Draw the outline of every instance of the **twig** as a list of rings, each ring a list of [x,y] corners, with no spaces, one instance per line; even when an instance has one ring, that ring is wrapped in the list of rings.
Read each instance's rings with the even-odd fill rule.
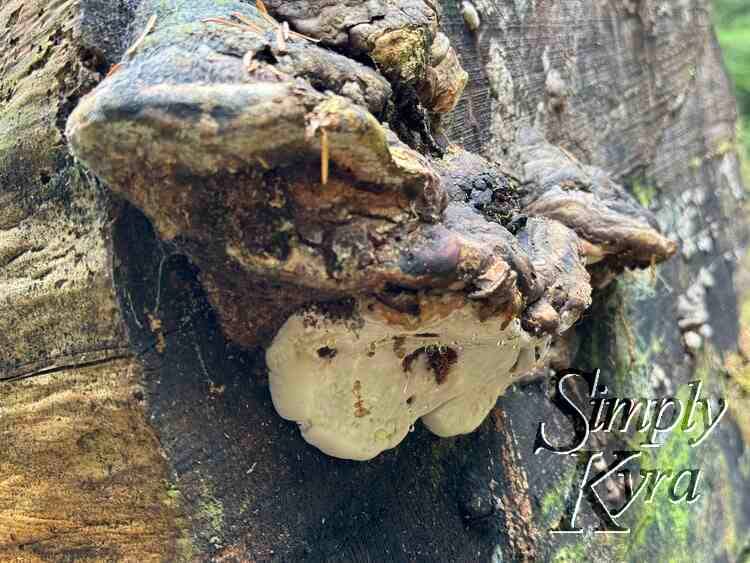
[[[146,38],[151,32],[154,29],[157,18],[156,13],[149,18],[145,30],[132,46],[128,48],[124,55],[125,56],[129,56],[133,54],[140,46]]]

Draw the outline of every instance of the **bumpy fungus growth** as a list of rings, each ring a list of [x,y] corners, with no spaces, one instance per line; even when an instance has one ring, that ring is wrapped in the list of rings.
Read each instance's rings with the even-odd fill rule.
[[[207,0],[152,1],[141,3],[141,31],[154,13],[157,24],[69,117],[67,134],[74,153],[112,188],[148,215],[163,238],[173,240],[194,262],[227,336],[243,346],[266,348],[272,398],[279,414],[300,424],[305,439],[331,455],[365,460],[398,443],[417,419],[441,437],[469,432],[478,426],[503,390],[516,378],[544,365],[547,347],[566,332],[590,303],[592,269],[600,283],[624,267],[647,265],[673,255],[676,246],[659,234],[652,217],[600,170],[580,164],[533,132],[525,132],[515,145],[518,179],[481,157],[451,146],[441,157],[422,154],[383,124],[399,106],[410,105],[428,132],[436,114],[453,109],[467,80],[429,2],[266,2],[274,19],[245,3]]]
[[[472,431],[481,423],[500,395],[515,377],[528,373],[544,355],[548,337],[535,338],[522,329],[518,320],[501,315],[482,321],[481,303],[466,301],[457,295],[446,295],[423,302],[419,316],[405,315],[400,319],[378,301],[363,301],[350,319],[333,319],[316,307],[300,311],[285,323],[266,355],[272,377],[272,399],[277,410],[284,418],[299,421],[304,439],[331,455],[356,460],[369,459],[400,442],[418,418],[434,433],[440,436],[451,436]]]

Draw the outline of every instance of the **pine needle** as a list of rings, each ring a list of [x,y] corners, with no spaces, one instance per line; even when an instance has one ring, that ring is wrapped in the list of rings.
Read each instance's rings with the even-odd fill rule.
[[[264,33],[265,31],[263,28],[251,20],[247,17],[239,13],[235,12],[231,14],[231,15],[242,23],[246,26],[259,33]]]
[[[327,185],[329,174],[329,149],[328,134],[325,129],[321,128],[320,130],[321,136],[321,182],[323,185]]]
[[[117,64],[112,65],[105,77],[109,77],[114,74],[120,70],[122,66],[120,63],[115,63]]]
[[[151,32],[154,29],[157,18],[156,13],[149,18],[146,26],[144,31],[138,39],[129,47],[125,53],[125,56],[129,56],[136,52],[136,51]]]

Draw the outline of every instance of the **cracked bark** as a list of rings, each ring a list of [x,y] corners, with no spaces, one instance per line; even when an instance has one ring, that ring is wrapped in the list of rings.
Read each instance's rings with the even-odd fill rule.
[[[320,43],[292,37],[281,51],[277,36],[200,22],[238,11],[266,26],[253,5],[206,2],[72,2],[59,9],[55,2],[13,0],[0,9],[3,44],[0,119],[0,300],[0,422],[12,453],[2,464],[0,487],[0,555],[41,559],[394,560],[540,560],[574,548],[591,557],[634,558],[666,554],[661,527],[647,525],[642,546],[562,543],[545,534],[545,495],[559,486],[567,465],[550,468],[530,452],[537,422],[555,416],[540,381],[513,386],[475,434],[440,440],[419,427],[398,447],[365,464],[333,460],[305,444],[294,425],[280,420],[270,403],[263,351],[288,315],[305,303],[324,303],[332,317],[350,314],[353,301],[374,297],[397,318],[414,317],[414,307],[445,291],[482,304],[483,311],[517,316],[530,334],[557,334],[588,307],[589,283],[599,289],[588,317],[559,339],[560,356],[601,368],[620,395],[633,391],[644,341],[664,343],[647,361],[676,369],[662,386],[689,381],[704,359],[686,352],[674,306],[705,269],[713,281],[705,303],[712,332],[703,345],[719,358],[735,349],[738,329],[732,260],[745,244],[736,155],[719,147],[734,136],[734,105],[700,1],[669,15],[642,4],[635,13],[615,4],[542,6],[477,2],[482,23],[475,32],[466,27],[458,4],[442,1],[440,22],[432,3],[403,2],[400,10],[378,3],[266,2],[273,16]],[[720,506],[729,516],[704,538],[687,537],[675,548],[700,552],[708,559],[737,559],[745,545],[727,535],[747,525],[748,507],[731,503],[729,489],[746,485],[737,461],[746,429],[737,415],[717,437],[727,486],[688,516],[695,523]],[[626,267],[649,266],[674,253],[676,238],[684,252],[660,268],[647,298],[635,291],[650,274],[630,274],[610,284]],[[330,139],[329,183],[318,183],[322,128]],[[142,32],[154,12],[158,25],[121,64],[122,53]],[[469,73],[466,90],[453,109],[463,81],[458,63]],[[274,120],[256,112],[271,100]],[[704,218],[682,219],[696,207]],[[70,158],[68,142],[86,166]]]

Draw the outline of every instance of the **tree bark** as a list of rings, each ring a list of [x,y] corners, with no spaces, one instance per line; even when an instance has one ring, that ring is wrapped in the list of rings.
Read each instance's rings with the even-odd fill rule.
[[[0,441],[0,559],[27,561],[488,561],[669,560],[744,561],[750,552],[750,527],[747,335],[740,316],[748,298],[744,260],[748,223],[737,153],[735,103],[703,0],[668,7],[656,3],[476,1],[478,24],[459,2],[440,0],[441,26],[469,80],[455,108],[438,119],[440,104],[447,105],[460,79],[428,91],[369,52],[374,84],[390,86],[392,146],[411,151],[419,164],[449,145],[479,155],[508,178],[522,176],[517,138],[529,125],[575,160],[604,170],[655,216],[658,228],[680,246],[676,257],[641,271],[624,267],[649,265],[631,250],[605,261],[606,273],[591,265],[593,303],[566,338],[558,364],[600,372],[613,397],[685,397],[686,383],[700,379],[708,395],[725,397],[730,408],[715,432],[698,448],[689,448],[684,434],[674,433],[644,464],[674,471],[703,468],[702,495],[694,504],[674,504],[658,494],[653,504],[637,504],[626,516],[630,535],[555,535],[548,533],[570,509],[577,472],[576,458],[534,453],[536,430],[543,420],[561,441],[572,429],[551,400],[548,374],[510,386],[475,433],[440,439],[417,424],[401,444],[366,462],[333,459],[304,442],[296,425],[277,416],[270,398],[264,350],[285,318],[304,302],[342,297],[326,286],[296,297],[293,280],[283,279],[281,298],[264,304],[238,300],[236,294],[280,295],[218,254],[202,224],[167,235],[173,218],[160,209],[184,208],[168,189],[128,193],[104,181],[72,156],[65,125],[78,102],[110,73],[113,80],[129,70],[115,66],[139,56],[124,54],[128,46],[150,50],[147,19],[155,12],[156,27],[179,2],[8,0],[0,9]],[[294,10],[307,3],[266,2],[273,16],[302,33],[319,33],[324,47],[347,55],[352,66],[366,59],[331,30],[319,29]],[[193,218],[228,191],[229,176],[216,179],[204,201],[189,194]],[[420,226],[439,205],[426,196],[416,200]],[[633,446],[611,434],[599,444],[609,452]],[[318,161],[300,158],[299,176],[318,174]],[[303,181],[272,169],[262,181]],[[357,3],[346,2],[334,8],[359,19]],[[596,514],[583,510],[581,526],[597,525]],[[381,87],[362,97],[372,112]],[[424,120],[408,117],[414,107],[424,111]],[[124,176],[138,176],[139,170],[119,169]]]

